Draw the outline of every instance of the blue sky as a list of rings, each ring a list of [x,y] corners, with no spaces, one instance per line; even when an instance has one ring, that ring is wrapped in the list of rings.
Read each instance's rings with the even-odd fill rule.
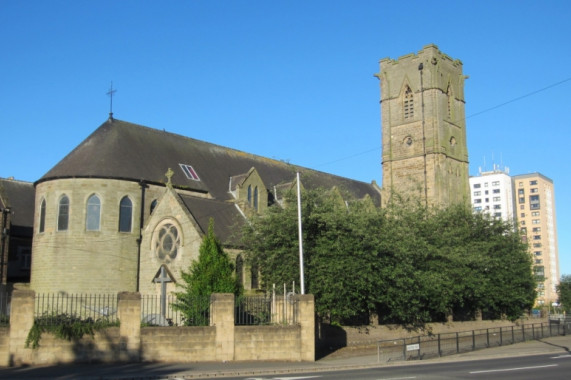
[[[100,1],[26,1],[0,0],[0,123],[2,142],[0,176],[36,181],[108,118],[109,107],[108,89],[112,80],[117,91],[113,99],[114,117],[124,120],[363,181],[381,183],[379,81],[372,75],[379,71],[378,61],[384,57],[397,58],[433,42],[445,53],[464,62],[464,73],[469,76],[465,88],[470,174],[477,174],[480,167],[489,171],[494,163],[509,167],[511,175],[539,172],[554,180],[561,273],[571,274],[571,210],[569,161],[571,70],[571,4],[566,1],[332,1]]]

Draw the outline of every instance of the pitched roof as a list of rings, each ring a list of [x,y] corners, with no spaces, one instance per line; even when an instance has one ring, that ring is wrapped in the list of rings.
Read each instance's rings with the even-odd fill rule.
[[[165,174],[170,167],[174,172],[171,180],[174,187],[208,193],[214,198],[221,201],[233,199],[229,189],[230,177],[242,175],[253,167],[257,170],[267,189],[272,190],[274,186],[293,181],[297,170],[301,172],[303,185],[308,188],[317,187],[331,188],[335,186],[361,198],[368,194],[375,204],[380,204],[380,195],[378,188],[374,185],[305,168],[179,135],[115,119],[109,119],[104,123],[40,179],[36,183],[62,178],[109,178],[136,181],[144,180],[149,183],[166,184]],[[179,165],[191,165],[199,180],[189,178]]]
[[[183,202],[198,224],[203,233],[207,234],[209,223],[211,217],[215,219],[214,230],[215,235],[225,244],[233,246],[238,246],[241,238],[237,235],[237,231],[241,231],[245,219],[238,209],[235,203],[214,200],[183,195],[179,195]]]
[[[0,208],[10,208],[12,213],[11,223],[13,226],[28,227],[32,227],[34,218],[35,192],[33,183],[9,179],[0,178]]]

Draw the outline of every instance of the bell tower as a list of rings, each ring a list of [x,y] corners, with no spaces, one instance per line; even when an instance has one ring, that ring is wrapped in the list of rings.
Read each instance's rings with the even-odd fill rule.
[[[404,196],[422,200],[428,205],[444,205],[469,201],[469,179],[465,119],[464,80],[468,77],[463,75],[461,61],[452,59],[438,50],[437,45],[427,45],[417,54],[409,54],[394,60],[387,58],[380,60],[380,72],[376,75],[380,81],[381,101],[383,191],[383,204],[387,201],[393,191]]]

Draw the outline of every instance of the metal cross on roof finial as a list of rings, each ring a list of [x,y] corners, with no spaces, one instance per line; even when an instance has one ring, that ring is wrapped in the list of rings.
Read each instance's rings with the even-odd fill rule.
[[[109,90],[106,94],[110,96],[110,106],[109,119],[111,120],[113,119],[112,104],[113,94],[118,91],[115,89],[113,89],[113,84],[111,81],[111,85]]]
[[[170,167],[169,167],[165,175],[167,178],[167,187],[172,188],[172,184],[171,179],[174,174]]]

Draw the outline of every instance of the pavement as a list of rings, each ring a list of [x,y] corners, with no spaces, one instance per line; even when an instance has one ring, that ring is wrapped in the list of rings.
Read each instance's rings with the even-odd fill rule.
[[[116,364],[80,364],[43,367],[30,367],[0,368],[0,378],[13,379],[40,379],[44,378],[57,379],[185,379],[217,378],[247,376],[272,376],[280,374],[288,375],[304,372],[334,371],[348,369],[368,368],[388,366],[424,364],[432,362],[446,362],[476,360],[493,358],[525,356],[542,354],[571,355],[571,335],[546,338],[509,345],[467,352],[428,360],[385,363],[378,363],[376,347],[360,348],[344,348],[313,362],[273,362],[269,361],[251,362],[231,362],[177,363],[138,363]]]

